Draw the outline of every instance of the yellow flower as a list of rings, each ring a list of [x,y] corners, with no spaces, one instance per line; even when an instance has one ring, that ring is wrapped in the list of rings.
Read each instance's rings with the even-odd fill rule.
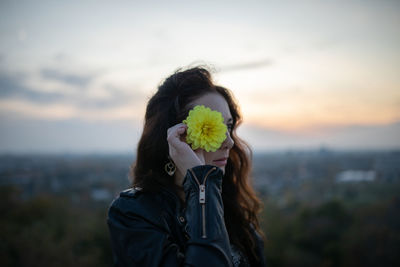
[[[201,148],[209,152],[211,151],[214,152],[219,148],[226,138],[227,126],[223,122],[223,117],[221,113],[217,111],[212,110],[204,105],[196,105],[193,109],[189,111],[188,117],[183,121],[187,126],[187,133],[186,140],[191,146],[193,150]]]

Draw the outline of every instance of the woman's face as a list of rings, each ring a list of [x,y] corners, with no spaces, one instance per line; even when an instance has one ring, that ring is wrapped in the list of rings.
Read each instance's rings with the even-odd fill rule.
[[[214,152],[209,152],[203,151],[205,160],[205,164],[217,166],[222,169],[223,173],[225,173],[225,168],[229,154],[230,149],[233,147],[234,143],[230,135],[231,131],[233,128],[233,121],[232,116],[230,112],[228,104],[224,97],[218,93],[208,93],[191,102],[189,105],[192,108],[197,105],[203,105],[213,110],[221,112],[228,130],[226,133],[227,137],[219,149]]]

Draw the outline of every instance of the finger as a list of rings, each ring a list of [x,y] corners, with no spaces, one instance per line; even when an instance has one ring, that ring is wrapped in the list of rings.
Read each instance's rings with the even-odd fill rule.
[[[185,133],[186,129],[187,129],[186,126],[182,126],[178,128],[177,133],[180,135],[184,133]]]
[[[182,127],[180,128],[174,129],[174,130],[170,132],[167,138],[168,142],[174,142],[178,140],[181,140],[182,135],[184,135],[186,130],[184,127]]]
[[[185,133],[186,129],[185,125],[180,127],[177,127],[171,130],[167,138],[167,140],[170,146],[174,146],[176,148],[180,146],[182,146],[182,144],[186,144],[185,140],[182,140],[181,135]]]
[[[184,123],[181,123],[177,124],[171,127],[167,130],[167,137],[171,135],[171,134],[175,134],[178,129],[182,127],[187,127]]]

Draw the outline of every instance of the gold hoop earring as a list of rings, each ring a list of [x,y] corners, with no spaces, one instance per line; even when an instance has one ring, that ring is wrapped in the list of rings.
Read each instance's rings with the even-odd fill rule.
[[[169,157],[169,162],[165,164],[165,170],[169,176],[173,176],[176,171],[176,167],[172,160]]]

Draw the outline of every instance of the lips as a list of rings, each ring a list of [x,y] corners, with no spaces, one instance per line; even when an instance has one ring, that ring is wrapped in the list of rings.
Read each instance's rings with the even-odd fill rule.
[[[223,158],[222,158],[214,160],[212,161],[218,166],[225,166],[227,163],[227,159],[229,158],[225,157]]]

